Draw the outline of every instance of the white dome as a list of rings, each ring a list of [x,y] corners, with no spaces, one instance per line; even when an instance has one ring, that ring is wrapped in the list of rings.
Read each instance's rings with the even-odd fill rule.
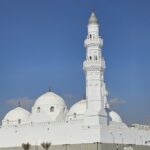
[[[62,98],[58,95],[52,92],[46,92],[46,93],[42,95],[36,100],[35,105],[41,106],[42,105],[52,105],[50,104],[55,105],[65,105],[65,103],[63,99],[64,98]]]
[[[76,115],[81,114],[85,114],[86,110],[86,102],[88,101],[84,100],[80,100],[80,101],[74,104],[70,109],[68,113],[69,115],[74,114],[78,114]]]
[[[30,113],[26,110],[20,107],[18,107],[8,112],[4,118],[4,120],[16,120],[20,119],[25,120],[30,116]]]
[[[120,123],[122,123],[122,120],[120,116],[118,115],[120,114],[115,113],[117,112],[111,111],[109,113],[110,118],[111,116],[112,121]]]
[[[19,121],[19,125],[20,124],[24,122],[29,118],[30,114],[31,113],[26,110],[20,107],[18,107],[8,112],[5,116],[3,120],[3,124],[5,125],[6,124],[18,124],[18,120]]]
[[[64,119],[67,112],[68,112],[67,107],[63,99],[64,98],[62,98],[58,95],[52,92],[46,92],[46,93],[40,96],[36,101],[33,107],[32,108],[32,113],[29,120],[33,122],[39,122],[43,120],[45,121],[43,122],[49,121],[47,122],[51,121],[62,120]],[[46,117],[43,117],[44,116]]]
[[[67,115],[67,119],[69,120],[82,119],[83,119],[84,115],[86,112],[86,102],[88,101],[84,100],[80,100],[80,101],[74,104],[70,109]]]

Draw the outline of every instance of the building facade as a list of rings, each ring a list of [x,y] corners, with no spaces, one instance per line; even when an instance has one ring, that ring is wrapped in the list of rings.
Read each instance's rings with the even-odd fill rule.
[[[125,124],[122,120],[120,116],[110,108],[107,98],[108,94],[105,83],[104,79],[105,63],[102,53],[103,40],[100,35],[98,19],[93,11],[88,22],[88,29],[87,36],[84,42],[86,53],[86,58],[83,64],[83,69],[85,73],[86,93],[86,97],[75,104],[69,109],[66,104],[62,97],[51,91],[45,93],[38,98],[37,99],[34,104],[31,113],[20,107],[20,106],[8,112],[2,121],[2,124],[0,128],[0,149],[13,150],[13,149],[18,150],[22,149],[22,143],[30,143],[32,149],[42,149],[41,143],[45,142],[51,143],[50,149],[59,150],[59,149],[72,150],[135,150],[150,150],[150,126],[139,125],[135,124],[130,127]]]

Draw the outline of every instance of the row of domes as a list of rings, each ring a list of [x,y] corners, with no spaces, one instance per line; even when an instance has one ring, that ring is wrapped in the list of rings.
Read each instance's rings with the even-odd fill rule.
[[[65,118],[70,120],[73,119],[79,119],[83,118],[83,117],[86,112],[87,106],[87,102],[86,100],[82,100],[76,103],[71,107],[69,111],[68,112],[67,106],[64,101],[63,98],[53,92],[46,92],[46,93],[40,96],[36,101],[33,107],[32,108],[32,113],[31,113],[24,109],[20,107],[18,107],[8,112],[2,121],[3,125],[14,125],[32,122],[47,122],[60,120],[64,120]],[[109,113],[109,117],[110,117],[112,121],[117,122],[122,122],[122,120],[120,116],[115,112],[114,111],[110,111]]]

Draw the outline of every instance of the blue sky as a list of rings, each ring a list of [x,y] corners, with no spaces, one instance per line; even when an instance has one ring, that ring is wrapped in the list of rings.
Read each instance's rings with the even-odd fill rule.
[[[105,79],[109,93],[109,99],[112,104],[112,108],[120,114],[125,122],[131,123],[135,122],[142,123],[150,123],[150,66],[150,1],[148,0],[89,0],[84,1],[80,0],[28,0],[24,1],[16,0],[1,0],[0,3],[0,85],[0,118],[2,119],[7,111],[17,106],[17,101],[22,101],[22,106],[30,109],[35,99],[43,93],[48,91],[49,86],[55,92],[63,96],[69,106],[83,98],[85,92],[84,75],[82,68],[82,64],[85,58],[85,50],[83,46],[83,42],[87,33],[87,22],[93,7],[100,22],[100,33],[104,41],[103,52],[106,62],[106,66]]]

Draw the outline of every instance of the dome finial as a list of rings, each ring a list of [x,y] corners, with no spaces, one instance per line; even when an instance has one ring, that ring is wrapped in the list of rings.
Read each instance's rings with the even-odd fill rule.
[[[21,107],[21,103],[22,102],[18,101],[18,107]]]
[[[52,90],[50,86],[49,85],[48,92],[52,92]]]
[[[92,13],[96,12],[95,11],[94,6],[92,9]]]

